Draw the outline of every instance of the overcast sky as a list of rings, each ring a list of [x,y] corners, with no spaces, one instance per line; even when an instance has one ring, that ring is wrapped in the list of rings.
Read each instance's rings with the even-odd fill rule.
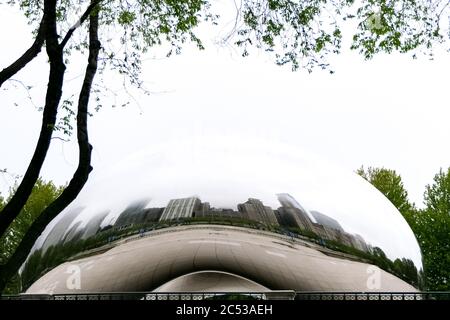
[[[111,108],[112,100],[106,100],[105,107],[90,120],[90,137],[94,146],[93,163],[95,171],[110,166],[132,153],[162,141],[175,141],[180,138],[220,135],[234,139],[241,136],[267,139],[267,146],[281,142],[310,151],[341,166],[345,170],[352,171],[361,166],[383,166],[394,169],[401,175],[412,200],[421,206],[425,184],[430,183],[440,167],[450,167],[450,140],[448,94],[448,72],[450,68],[450,54],[438,54],[433,62],[423,58],[414,61],[407,55],[383,55],[366,62],[357,53],[344,50],[341,55],[330,58],[335,74],[319,71],[309,74],[303,70],[293,73],[289,69],[276,66],[269,57],[263,54],[242,58],[230,49],[215,46],[212,41],[207,41],[207,50],[202,52],[188,47],[182,55],[166,59],[149,59],[144,63],[143,76],[149,89],[153,92],[149,97],[135,92],[130,99],[123,90],[117,92],[119,100],[129,99],[132,103],[125,108]],[[0,93],[0,169],[6,168],[10,174],[0,174],[0,190],[4,194],[13,181],[11,174],[23,174],[34,149],[40,127],[41,114],[36,108],[42,105],[48,75],[44,51],[39,58],[16,77],[35,87],[31,92],[35,106],[27,100],[26,91],[20,86],[10,82]],[[5,67],[31,44],[30,30],[21,14],[3,5],[0,14],[0,36],[3,44],[0,54],[0,68]],[[41,175],[60,184],[69,180],[77,163],[75,142],[64,142],[55,139]],[[70,80],[68,87],[75,88],[82,70],[81,63],[72,63],[66,76]],[[120,90],[121,79],[109,79],[110,83],[104,83],[115,90]]]

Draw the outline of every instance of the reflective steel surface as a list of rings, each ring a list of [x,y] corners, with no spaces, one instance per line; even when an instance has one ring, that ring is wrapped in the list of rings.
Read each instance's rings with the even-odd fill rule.
[[[304,248],[288,254],[279,251],[281,247],[272,248],[261,239],[261,243],[244,244],[262,252],[275,250],[271,258],[284,262],[287,271],[267,269],[267,258],[250,258],[248,267],[239,269],[230,266],[240,262],[238,257],[226,268],[215,260],[196,267],[189,268],[164,275],[164,282],[149,280],[146,290],[155,289],[176,278],[194,272],[210,269],[243,277],[270,289],[370,291],[371,266],[377,265],[382,271],[382,277],[391,279],[378,287],[376,278],[373,290],[392,290],[409,291],[419,285],[422,266],[420,249],[413,233],[400,213],[380,192],[354,173],[348,172],[303,150],[297,150],[285,145],[256,140],[228,140],[223,137],[172,142],[151,147],[106,170],[96,169],[78,198],[56,219],[51,223],[36,244],[34,256],[29,257],[29,266],[23,269],[34,280],[30,270],[44,258],[51,259],[48,270],[62,263],[52,256],[61,248],[73,255],[100,247],[108,249],[121,246],[120,242],[130,236],[150,236],[157,230],[167,230],[198,225],[221,225],[250,232],[259,230],[269,237],[273,234],[285,241]],[[337,274],[339,267],[328,267],[339,262],[358,265],[356,269],[363,273],[354,276]],[[224,237],[230,237],[231,232],[227,235],[210,233],[206,238],[214,244],[214,251],[205,250],[214,255]],[[291,272],[283,281],[269,281],[264,272]],[[107,289],[120,291],[137,289],[128,284]],[[38,282],[46,280],[47,285],[53,281],[46,275],[31,287],[42,292]],[[303,265],[310,249],[317,258]],[[294,277],[295,287],[288,288],[288,277]],[[189,241],[203,241],[191,232]],[[320,284],[321,277],[334,285]],[[102,291],[100,287],[91,287],[87,291]],[[56,268],[51,272],[64,273],[64,269]],[[351,282],[357,278],[360,283],[352,287]],[[151,241],[147,240],[146,245],[151,249]],[[134,265],[130,256],[129,265]],[[66,292],[62,285],[59,290]],[[120,267],[126,270],[126,264]],[[190,250],[187,246],[183,252]]]

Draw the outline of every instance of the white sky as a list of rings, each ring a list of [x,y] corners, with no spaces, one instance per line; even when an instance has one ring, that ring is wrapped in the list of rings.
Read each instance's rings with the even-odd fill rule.
[[[149,96],[134,94],[140,105],[132,104],[125,108],[111,108],[106,106],[90,120],[90,135],[94,149],[93,163],[95,170],[107,167],[133,153],[161,141],[212,135],[255,137],[268,140],[268,145],[279,141],[308,150],[334,162],[350,172],[361,166],[383,166],[397,170],[401,175],[412,200],[421,206],[424,187],[440,168],[450,166],[450,150],[447,146],[450,140],[448,94],[448,71],[450,67],[450,55],[438,54],[434,62],[422,58],[413,61],[408,55],[382,55],[368,62],[356,53],[344,50],[342,54],[329,59],[336,73],[332,75],[318,70],[309,75],[305,70],[293,73],[287,68],[279,68],[264,54],[242,58],[228,49],[215,46],[207,42],[207,50],[202,52],[189,48],[180,56],[164,59],[149,59],[144,63],[143,75],[149,89],[156,93]],[[6,168],[13,174],[23,174],[33,151],[39,133],[41,113],[28,103],[23,89],[5,85],[9,90],[0,92],[0,169]],[[0,68],[5,67],[31,44],[30,30],[21,14],[3,5],[0,11],[0,37],[3,44],[0,54]],[[42,173],[44,177],[61,184],[70,179],[77,162],[75,142],[65,143],[55,139]],[[41,107],[48,77],[44,51],[39,58],[16,77],[36,87],[32,91],[35,104]],[[70,64],[66,80],[80,75],[85,66],[82,62]],[[0,174],[0,190],[4,194],[13,181],[9,174]],[[110,79],[112,87],[120,88],[120,79]],[[74,89],[79,78],[69,83]]]

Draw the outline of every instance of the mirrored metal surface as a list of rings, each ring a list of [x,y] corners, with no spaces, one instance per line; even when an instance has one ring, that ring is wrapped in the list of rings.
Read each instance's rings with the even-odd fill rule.
[[[184,248],[188,265],[190,255],[194,260],[192,268],[173,267],[180,252],[170,247],[165,248],[167,254],[151,256],[138,263],[128,260],[130,268],[137,272],[149,263],[159,263],[173,254],[171,273],[157,276],[151,272],[152,282],[140,289],[153,290],[176,278],[194,272],[209,270],[231,273],[272,289],[373,291],[386,290],[410,291],[419,285],[422,266],[420,249],[411,230],[399,212],[383,195],[356,174],[347,172],[305,151],[265,141],[210,138],[172,142],[151,147],[106,170],[96,170],[79,196],[46,230],[36,244],[34,253],[23,270],[30,284],[34,282],[33,266],[48,258],[47,265],[56,266],[66,260],[54,258],[59,249],[67,255],[77,254],[81,257],[90,250],[102,261],[107,258],[103,252],[108,249],[116,255],[120,255],[123,240],[133,236],[150,247],[164,235],[160,233],[174,229],[175,238],[166,239],[166,244],[176,240],[175,248]],[[65,271],[57,268],[36,282],[29,290],[42,291]],[[84,289],[88,291],[137,289],[128,283],[106,288],[104,284]],[[226,251],[220,257],[217,247],[222,245],[230,247],[235,260],[228,260]],[[226,228],[204,234],[196,228],[207,225]],[[205,250],[205,262],[194,264],[200,247]],[[119,269],[107,269],[110,274],[128,269],[127,264],[121,260]],[[347,263],[352,263],[354,275],[345,272]],[[385,281],[380,284],[369,277],[380,275]],[[192,253],[185,243],[200,245]],[[270,267],[267,257],[271,260],[285,266]],[[249,235],[258,230],[261,234],[246,238],[245,229]],[[249,266],[238,268],[239,263],[253,265],[254,273]],[[243,257],[253,252],[259,255],[250,259]],[[115,262],[111,262],[97,268],[109,268]],[[133,248],[133,240],[128,240],[126,247]],[[65,291],[62,279],[58,291]],[[238,245],[229,245],[231,236]],[[370,266],[377,266],[382,272],[378,273]],[[358,285],[350,286],[359,276]],[[284,252],[286,246],[292,246],[289,252]],[[137,238],[152,236],[145,241]],[[207,250],[208,245],[213,245],[215,249]],[[107,248],[96,253],[96,248]],[[215,257],[208,260],[208,254]]]

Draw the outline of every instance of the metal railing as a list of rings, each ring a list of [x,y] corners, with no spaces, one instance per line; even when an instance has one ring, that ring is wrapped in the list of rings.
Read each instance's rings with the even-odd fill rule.
[[[296,292],[295,299],[298,300],[322,300],[345,301],[403,301],[426,300],[450,300],[450,292],[411,292],[410,293],[404,292],[331,292]]]
[[[231,293],[217,292],[194,293],[190,292],[164,293],[145,292],[111,293],[62,294],[44,295],[29,294],[13,295],[0,296],[0,300],[53,300],[82,301],[133,300],[156,301],[176,301],[181,300],[185,301],[214,300],[281,300],[336,301],[399,301],[450,300],[450,292],[355,292],[298,292],[286,290],[280,291],[258,292],[235,292]]]

